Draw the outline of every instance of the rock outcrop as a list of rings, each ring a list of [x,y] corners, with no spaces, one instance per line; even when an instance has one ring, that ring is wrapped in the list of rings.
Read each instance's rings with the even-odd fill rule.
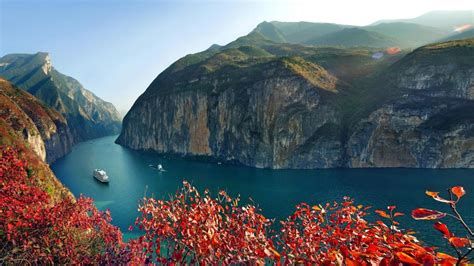
[[[60,113],[66,118],[75,143],[89,139],[116,134],[120,131],[121,123],[121,118],[114,106],[110,103],[104,101],[86,89],[76,80],[60,73],[52,66],[51,59],[47,53],[38,53],[36,54],[11,54],[0,58],[0,76],[10,81],[15,85],[37,97],[47,105]]]

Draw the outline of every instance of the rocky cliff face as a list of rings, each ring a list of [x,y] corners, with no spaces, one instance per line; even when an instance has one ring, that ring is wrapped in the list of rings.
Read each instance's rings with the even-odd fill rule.
[[[269,168],[313,168],[336,167],[341,163],[341,144],[338,135],[320,135],[324,131],[331,130],[340,123],[334,107],[326,103],[321,99],[331,93],[320,87],[316,87],[301,76],[292,73],[282,65],[278,71],[286,72],[286,77],[282,75],[273,76],[271,72],[277,71],[273,66],[269,72],[263,71],[261,80],[254,83],[240,84],[234,89],[226,89],[226,79],[211,79],[202,82],[213,84],[213,90],[188,90],[171,94],[165,94],[152,98],[141,100],[126,117],[124,130],[117,141],[130,147],[136,149],[175,153],[183,155],[194,155],[211,156],[219,160],[240,162],[246,165]],[[334,78],[327,73],[318,77],[328,86],[333,86]]]
[[[463,167],[474,168],[474,100],[473,96],[474,86],[474,40],[453,42],[432,45],[421,48],[408,55],[389,69],[386,79],[393,80],[392,89],[398,91],[397,97],[383,105],[358,124],[348,142],[348,152],[350,159],[348,163],[349,167],[413,167],[436,168],[456,168]]]
[[[267,168],[400,167],[474,167],[474,102],[472,96],[474,72],[474,40],[428,46],[414,51],[403,58],[387,56],[380,61],[372,60],[370,51],[352,50],[336,50],[280,44],[260,44],[252,35],[252,41],[239,39],[225,47],[184,58],[158,76],[125,117],[122,132],[116,142],[131,148],[191,156],[203,156],[218,160],[236,162],[251,166]],[[241,47],[236,42],[245,43]]]
[[[110,103],[104,101],[86,89],[76,80],[60,73],[52,66],[51,59],[47,53],[38,53],[36,54],[11,54],[0,58],[0,76],[8,80],[17,86],[27,91],[41,100],[48,106],[59,112],[66,118],[75,143],[85,140],[118,133],[120,129],[120,117],[114,106]]]
[[[5,80],[0,79],[1,117],[3,123],[2,130],[7,131],[2,137],[2,143],[7,141],[6,134],[11,135],[16,135],[16,138],[23,139],[36,154],[44,161],[50,163],[70,152],[73,142],[73,137],[69,130],[66,120],[57,112],[46,107],[33,96],[13,86]]]

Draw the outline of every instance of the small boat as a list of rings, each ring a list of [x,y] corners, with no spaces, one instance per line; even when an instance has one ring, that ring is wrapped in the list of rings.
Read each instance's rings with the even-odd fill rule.
[[[98,180],[103,183],[107,183],[109,182],[109,178],[104,170],[96,169],[93,172],[93,176]]]
[[[151,164],[149,166],[154,169],[155,169],[161,172],[166,172],[166,171],[161,164],[157,164],[156,166]]]

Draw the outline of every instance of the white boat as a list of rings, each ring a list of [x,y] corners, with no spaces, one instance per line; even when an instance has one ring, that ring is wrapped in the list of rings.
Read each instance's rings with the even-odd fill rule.
[[[157,166],[157,170],[163,172],[165,172],[166,171],[161,164],[158,164]]]
[[[101,182],[106,183],[110,182],[109,181],[109,178],[104,170],[96,169],[93,172],[93,176],[98,180]]]

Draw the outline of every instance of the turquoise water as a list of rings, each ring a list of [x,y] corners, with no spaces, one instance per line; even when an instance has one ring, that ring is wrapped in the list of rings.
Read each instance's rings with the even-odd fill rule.
[[[61,181],[77,196],[82,194],[94,199],[99,209],[111,209],[113,221],[126,235],[128,226],[132,225],[137,215],[137,204],[144,195],[153,195],[158,198],[166,198],[177,190],[184,178],[200,189],[208,188],[214,192],[224,188],[233,196],[240,194],[243,201],[248,202],[249,197],[261,207],[265,215],[270,218],[283,218],[290,215],[297,203],[306,202],[313,204],[342,199],[345,194],[355,199],[357,204],[371,205],[376,209],[385,209],[387,205],[397,205],[399,211],[409,214],[416,207],[447,209],[444,204],[433,201],[424,194],[425,190],[442,191],[451,186],[460,185],[465,187],[467,194],[461,201],[460,211],[465,217],[466,221],[474,227],[474,170],[464,169],[442,170],[412,169],[343,169],[321,170],[273,170],[191,161],[166,157],[155,154],[137,152],[114,144],[115,135],[82,143],[74,147],[72,152],[52,165],[52,169]],[[444,243],[429,221],[415,221],[407,215],[400,220],[404,228],[412,228],[421,233],[419,237],[429,244],[439,244]],[[109,184],[101,184],[92,177],[93,168],[104,168],[112,179]],[[159,172],[148,165],[162,163],[167,172]],[[455,221],[445,219],[449,224]]]

